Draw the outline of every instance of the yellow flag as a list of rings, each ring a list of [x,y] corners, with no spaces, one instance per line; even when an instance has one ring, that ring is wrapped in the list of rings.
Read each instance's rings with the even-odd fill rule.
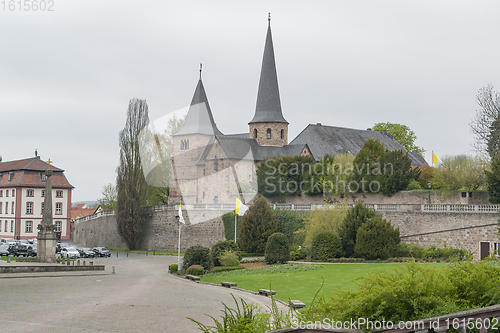
[[[433,151],[432,153],[432,162],[433,164],[437,164],[438,160],[438,159],[435,153]]]
[[[240,216],[243,216],[248,209],[248,206],[244,205],[237,197],[236,199],[236,214]]]

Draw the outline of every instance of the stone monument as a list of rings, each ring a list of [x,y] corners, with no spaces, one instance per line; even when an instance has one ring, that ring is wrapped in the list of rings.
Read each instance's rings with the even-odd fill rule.
[[[52,194],[51,177],[53,173],[50,169],[51,162],[49,158],[48,163],[48,168],[45,172],[46,178],[46,184],[44,201],[42,222],[38,226],[39,231],[37,236],[38,242],[37,256],[39,262],[55,262],[56,258],[55,251],[57,240],[55,231],[56,227],[53,223],[52,204]]]

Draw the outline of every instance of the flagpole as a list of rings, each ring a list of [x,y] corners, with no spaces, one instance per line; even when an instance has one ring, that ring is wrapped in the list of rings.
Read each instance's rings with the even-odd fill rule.
[[[181,269],[180,264],[180,249],[181,233],[181,223],[179,220],[179,231],[178,248],[178,269]]]
[[[237,229],[237,215],[235,210],[235,230],[234,237],[234,241],[236,244]]]

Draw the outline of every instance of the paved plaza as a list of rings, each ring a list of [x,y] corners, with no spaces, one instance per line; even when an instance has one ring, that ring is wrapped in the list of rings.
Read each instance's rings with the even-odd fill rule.
[[[235,304],[230,294],[243,298],[248,302],[256,303],[264,307],[270,303],[268,298],[225,288],[199,284],[172,276],[168,272],[168,265],[177,262],[177,257],[132,255],[127,258],[125,253],[121,253],[119,258],[114,251],[111,258],[94,259],[95,264],[106,264],[105,272],[40,273],[34,274],[21,273],[0,275],[0,332],[143,332],[201,332],[194,323],[185,318],[191,317],[206,324],[213,323],[204,313],[219,317],[224,302],[229,305]],[[116,274],[111,274],[112,266],[115,266]],[[13,265],[5,262],[0,261],[0,265]]]

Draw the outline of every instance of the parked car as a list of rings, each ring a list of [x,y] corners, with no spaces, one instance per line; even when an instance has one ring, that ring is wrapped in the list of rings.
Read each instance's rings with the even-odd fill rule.
[[[75,259],[80,258],[80,253],[73,247],[63,247],[60,252],[62,258],[66,258]]]
[[[13,245],[9,245],[9,246],[8,250],[11,255],[16,256],[22,256],[26,257],[29,256],[33,256],[33,252],[32,247],[27,245],[21,244],[17,244]]]
[[[65,248],[70,247],[69,244],[65,243],[57,243],[56,246],[56,253],[60,253],[62,248]]]
[[[0,256],[6,256],[10,255],[10,253],[8,249],[9,247],[8,245],[4,244],[5,245],[0,245]]]
[[[32,246],[31,244],[32,252],[33,256],[37,256],[37,243],[35,242]]]
[[[16,240],[14,239],[3,239],[1,240],[2,244],[10,245],[14,245],[16,244]]]
[[[89,248],[85,247],[77,247],[76,250],[80,253],[80,257],[83,258],[94,258],[96,254],[94,254],[96,253]]]
[[[18,239],[17,244],[27,245],[28,246],[31,244],[26,240],[19,240]]]
[[[96,256],[101,257],[109,257],[111,256],[111,252],[104,247],[95,247],[91,250],[94,252],[95,252]]]

